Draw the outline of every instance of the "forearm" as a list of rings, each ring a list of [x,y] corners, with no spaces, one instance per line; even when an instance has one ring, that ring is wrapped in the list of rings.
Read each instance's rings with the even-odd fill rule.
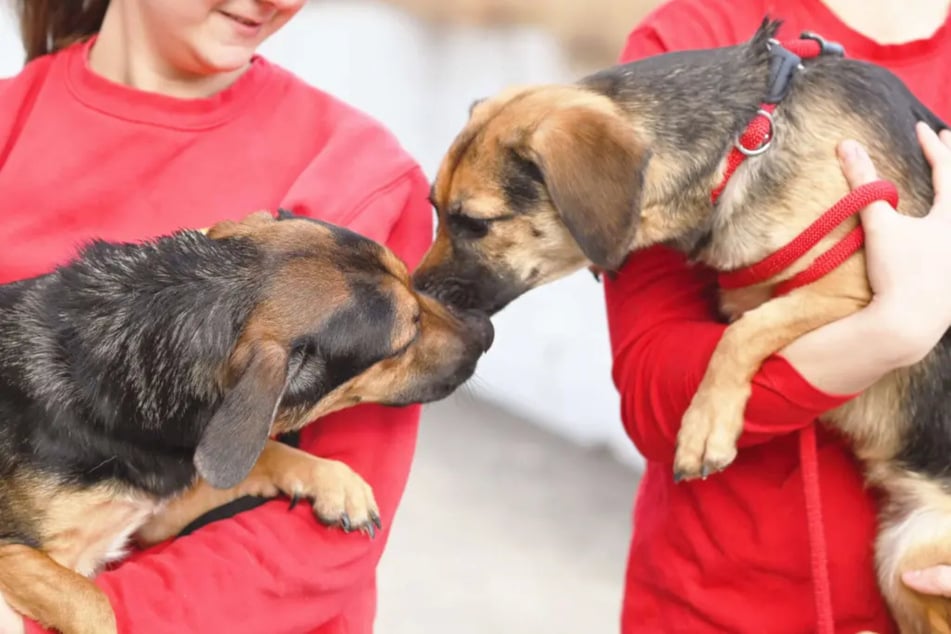
[[[779,353],[811,384],[821,391],[834,394],[853,395],[866,389],[887,373],[912,361],[917,348],[890,325],[894,322],[887,308],[873,303],[869,307],[806,334],[789,345]]]

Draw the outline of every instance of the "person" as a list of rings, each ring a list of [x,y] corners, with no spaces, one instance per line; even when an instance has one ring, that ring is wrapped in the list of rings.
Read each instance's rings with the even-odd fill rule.
[[[629,436],[647,462],[635,501],[621,620],[623,634],[659,632],[804,633],[895,632],[895,626],[877,586],[873,558],[877,497],[863,485],[861,469],[845,441],[815,419],[865,389],[888,371],[921,360],[951,324],[951,301],[945,284],[951,269],[951,201],[939,198],[926,219],[901,217],[885,203],[876,203],[861,213],[867,236],[866,252],[874,298],[868,308],[807,334],[764,362],[754,380],[737,458],[727,469],[705,479],[674,483],[672,467],[677,429],[725,326],[714,315],[716,283],[710,269],[689,265],[684,257],[661,245],[631,255],[615,280],[605,279],[604,291],[612,354],[612,377],[621,398],[621,416]],[[945,121],[951,119],[951,84],[940,80],[951,55],[947,0],[908,2],[885,0],[672,0],[657,7],[631,31],[620,56],[621,63],[673,51],[734,45],[749,40],[765,16],[784,21],[777,38],[794,38],[807,29],[843,45],[848,56],[879,63],[899,75],[916,95]],[[838,151],[843,170],[852,188],[875,179],[875,166],[857,143],[843,139]],[[921,131],[922,145],[936,165],[936,186],[950,191],[947,138]],[[941,566],[907,575],[904,582],[930,594],[951,593],[951,585],[940,581],[950,570]],[[818,499],[809,497],[809,460],[818,479]]]
[[[306,0],[19,0],[17,7],[28,61],[18,74],[0,81],[0,273],[0,283],[42,274],[74,256],[78,245],[92,238],[135,242],[184,228],[200,228],[261,209],[287,210],[339,224],[386,244],[412,268],[431,242],[433,222],[427,177],[389,131],[366,114],[303,81],[255,52],[301,10]],[[119,633],[187,632],[365,634],[372,632],[376,602],[376,570],[405,487],[414,452],[420,409],[363,405],[324,418],[300,432],[296,444],[307,452],[346,462],[373,486],[384,528],[374,539],[319,524],[305,503],[291,509],[287,499],[237,505],[191,527],[186,535],[137,552],[95,578],[116,611]],[[40,624],[27,621],[26,632],[44,632]]]

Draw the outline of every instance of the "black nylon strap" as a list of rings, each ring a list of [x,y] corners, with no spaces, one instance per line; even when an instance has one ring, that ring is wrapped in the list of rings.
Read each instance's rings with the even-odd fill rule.
[[[254,496],[246,496],[235,500],[216,508],[195,519],[180,532],[178,537],[187,535],[215,521],[232,517],[240,513],[257,507],[273,499]],[[278,441],[293,447],[299,447],[300,437],[300,432],[293,432],[276,437]]]
[[[790,87],[792,78],[800,67],[802,61],[799,56],[780,45],[775,45],[770,48],[771,57],[770,62],[769,85],[764,102],[772,104],[779,103],[786,95]]]

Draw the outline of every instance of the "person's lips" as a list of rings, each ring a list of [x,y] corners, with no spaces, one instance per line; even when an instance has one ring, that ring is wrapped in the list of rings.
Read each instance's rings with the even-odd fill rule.
[[[221,10],[220,13],[231,20],[235,24],[245,33],[254,34],[258,32],[264,24],[264,20],[259,20]]]

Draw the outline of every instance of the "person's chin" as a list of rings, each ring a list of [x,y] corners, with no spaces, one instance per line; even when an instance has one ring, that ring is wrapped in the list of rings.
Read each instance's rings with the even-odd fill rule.
[[[212,50],[208,48],[199,56],[201,65],[205,74],[230,73],[240,71],[248,67],[256,51],[254,47],[231,45],[219,45]]]

